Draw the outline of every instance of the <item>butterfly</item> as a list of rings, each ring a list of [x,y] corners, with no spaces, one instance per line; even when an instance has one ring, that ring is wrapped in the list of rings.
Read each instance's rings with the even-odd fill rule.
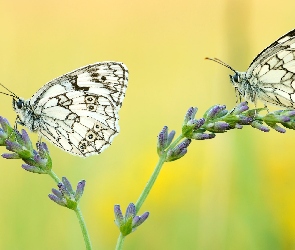
[[[113,139],[119,132],[119,127],[118,123],[119,119],[118,112],[122,105],[128,82],[128,69],[123,63],[119,62],[105,61],[107,62],[100,62],[85,66],[63,75],[49,82],[39,89],[30,99],[26,100],[20,98],[10,91],[13,95],[13,107],[18,117],[18,123],[46,138],[56,146],[72,154],[84,157],[101,153],[105,149],[112,143]]]
[[[205,58],[214,61],[232,70],[236,74],[230,75],[230,79],[241,101],[241,97],[252,102],[256,105],[258,99],[264,103],[265,105],[270,104],[287,108],[295,108],[295,29],[294,29],[278,39],[256,56],[256,57],[252,62],[246,72],[240,72],[235,70],[230,66],[218,59],[214,58]]]

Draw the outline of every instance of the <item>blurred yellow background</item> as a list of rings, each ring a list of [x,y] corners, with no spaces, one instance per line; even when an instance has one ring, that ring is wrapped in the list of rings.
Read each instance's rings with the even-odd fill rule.
[[[59,177],[66,176],[74,185],[83,178],[87,181],[84,195],[80,203],[89,231],[94,249],[114,249],[119,232],[114,224],[113,205],[120,204],[124,212],[129,202],[136,202],[157,161],[156,146],[157,135],[164,125],[176,130],[179,135],[184,114],[190,106],[198,106],[198,118],[213,104],[226,104],[230,110],[235,104],[235,95],[228,76],[231,72],[220,65],[203,59],[207,56],[218,57],[239,71],[245,71],[255,56],[280,36],[295,28],[294,1],[228,1],[154,1],[55,1],[18,1],[0,1],[0,82],[20,96],[28,99],[44,84],[52,79],[77,68],[94,62],[110,60],[121,61],[128,66],[130,74],[128,90],[120,114],[120,134],[103,154],[84,159],[67,154],[49,144],[54,165],[53,169]],[[166,163],[140,214],[148,210],[151,216],[137,231],[126,238],[124,249],[215,250],[295,249],[295,160],[294,145],[295,131],[289,130],[284,135],[273,131],[264,133],[247,126],[241,130],[234,130],[207,141],[195,141],[190,145],[188,154],[178,162]],[[20,168],[21,160],[0,160],[1,170],[0,249],[84,249],[84,242],[74,213],[51,202],[46,196],[56,184],[47,176],[28,173]],[[15,115],[11,106],[11,98],[1,94],[0,114],[14,123]],[[37,142],[37,136],[31,133],[31,138]],[[0,153],[6,152],[5,148],[1,148]]]

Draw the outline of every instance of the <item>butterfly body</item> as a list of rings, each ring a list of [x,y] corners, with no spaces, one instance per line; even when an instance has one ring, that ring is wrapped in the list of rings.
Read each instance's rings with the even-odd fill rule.
[[[81,156],[87,156],[100,153],[111,144],[112,140],[119,132],[118,120],[119,120],[118,112],[122,105],[126,90],[128,81],[128,69],[123,63],[115,62],[101,62],[80,68],[55,79],[46,84],[29,99],[13,98],[13,107],[18,115],[19,123],[46,138],[60,148],[73,154]]]
[[[231,69],[235,74],[230,76],[230,81],[237,90],[239,95],[247,100],[256,104],[257,99],[261,101],[266,105],[269,104],[287,108],[295,108],[295,29],[294,29],[278,39],[256,56],[256,57],[252,62],[246,72],[238,72],[228,65],[217,59],[209,59],[219,63]]]

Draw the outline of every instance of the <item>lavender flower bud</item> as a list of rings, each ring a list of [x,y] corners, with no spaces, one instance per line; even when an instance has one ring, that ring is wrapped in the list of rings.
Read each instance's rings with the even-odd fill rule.
[[[275,125],[270,126],[278,132],[280,133],[284,133],[287,131],[285,129],[281,127],[276,124],[273,124]]]
[[[132,222],[132,226],[134,229],[140,225],[148,218],[149,214],[149,212],[145,212],[142,216],[135,216]]]
[[[2,128],[5,133],[10,134],[13,130],[8,121],[8,120],[0,116],[0,124]]]
[[[8,137],[8,134],[6,133],[1,129],[0,130],[0,146],[4,146],[7,144],[5,142]]]
[[[206,128],[207,130],[214,133],[221,133],[225,132],[230,129],[230,125],[226,122],[222,121],[216,121],[218,122],[210,123],[206,126]]]
[[[159,156],[161,156],[165,150],[171,143],[175,135],[175,131],[173,130],[168,134],[168,127],[166,126],[165,125],[160,133],[159,132],[158,138],[157,151]]]
[[[238,104],[230,113],[234,115],[236,115],[240,114],[245,111],[249,109],[248,104],[247,102],[242,102]]]
[[[288,122],[290,121],[290,117],[283,115],[275,115],[272,113],[270,113],[266,115],[263,119],[263,121],[269,125],[270,124],[272,124],[284,122]]]
[[[183,124],[187,124],[188,121],[194,119],[195,116],[198,110],[198,108],[196,107],[190,107],[187,112],[185,116]]]
[[[19,155],[16,153],[8,154],[10,153],[5,153],[1,155],[3,156],[2,157],[6,159],[20,159]]]
[[[52,193],[56,196],[61,199],[63,198],[63,195],[59,190],[52,188]]]
[[[74,192],[70,183],[66,177],[62,177],[62,181],[67,191],[71,194],[75,193]]]
[[[212,139],[215,138],[215,134],[211,133],[213,134],[199,133],[194,133],[191,138],[191,139],[200,140]]]
[[[120,208],[120,205],[116,205],[114,206],[115,222],[118,227],[121,227],[124,223],[124,218],[122,212]]]
[[[115,205],[114,208],[115,219],[115,223],[119,228],[123,236],[125,236],[131,233],[148,218],[149,214],[149,212],[145,212],[142,216],[136,216],[136,208],[134,204],[132,203],[131,202],[127,208],[125,216],[123,216],[120,206],[121,205]]]
[[[238,119],[238,123],[242,125],[249,125],[253,120],[253,118],[248,116],[240,115],[239,114],[237,121]]]
[[[221,111],[225,110],[226,106],[224,105],[216,105],[212,107],[208,110],[206,112],[204,116],[204,117],[206,120],[210,120],[214,118],[216,118],[216,117]]]
[[[34,150],[33,149],[33,146],[31,141],[27,133],[23,128],[22,130],[21,137],[25,147],[30,151]]]
[[[130,218],[134,218],[134,217],[136,214],[136,208],[134,204],[132,203],[130,203],[127,208],[126,211],[125,215],[125,219],[128,220]]]
[[[268,132],[271,130],[269,128],[263,125],[257,121],[253,121],[251,124],[252,127],[255,128],[256,128],[264,132]]]
[[[167,152],[166,161],[167,162],[176,160],[184,156],[187,152],[187,148],[191,142],[191,140],[190,139],[186,139],[183,141],[175,147]]]
[[[46,174],[46,172],[43,172],[45,171],[39,168],[40,167],[33,166],[26,164],[22,164],[22,168],[27,171],[29,172],[41,174]]]
[[[53,201],[59,205],[66,207],[66,201],[65,200],[58,197],[52,194],[49,194],[48,197]]]
[[[78,202],[82,196],[83,194],[86,182],[85,180],[80,180],[82,181],[78,182],[76,191],[75,196],[76,201]]]
[[[83,180],[79,182],[77,186],[77,190],[74,192],[72,188],[72,186],[66,177],[62,177],[62,182],[58,184],[59,190],[53,189],[52,190],[52,194],[49,195],[49,198],[54,201],[58,204],[66,207],[73,210],[76,210],[79,201],[83,193],[83,192],[85,185],[85,181]]]

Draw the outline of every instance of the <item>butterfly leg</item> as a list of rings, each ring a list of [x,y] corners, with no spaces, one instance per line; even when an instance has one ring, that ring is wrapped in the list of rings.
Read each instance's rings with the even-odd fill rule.
[[[14,126],[14,129],[17,130],[17,125],[19,124],[23,126],[24,126],[24,123],[21,121],[19,116],[17,115]]]
[[[38,143],[41,144],[42,136],[39,132],[38,135]]]
[[[235,89],[236,99],[236,104],[238,104],[242,102],[242,97],[239,91],[238,90],[237,86]]]
[[[265,110],[266,108],[267,113],[270,113],[269,109],[265,103],[264,106]]]

